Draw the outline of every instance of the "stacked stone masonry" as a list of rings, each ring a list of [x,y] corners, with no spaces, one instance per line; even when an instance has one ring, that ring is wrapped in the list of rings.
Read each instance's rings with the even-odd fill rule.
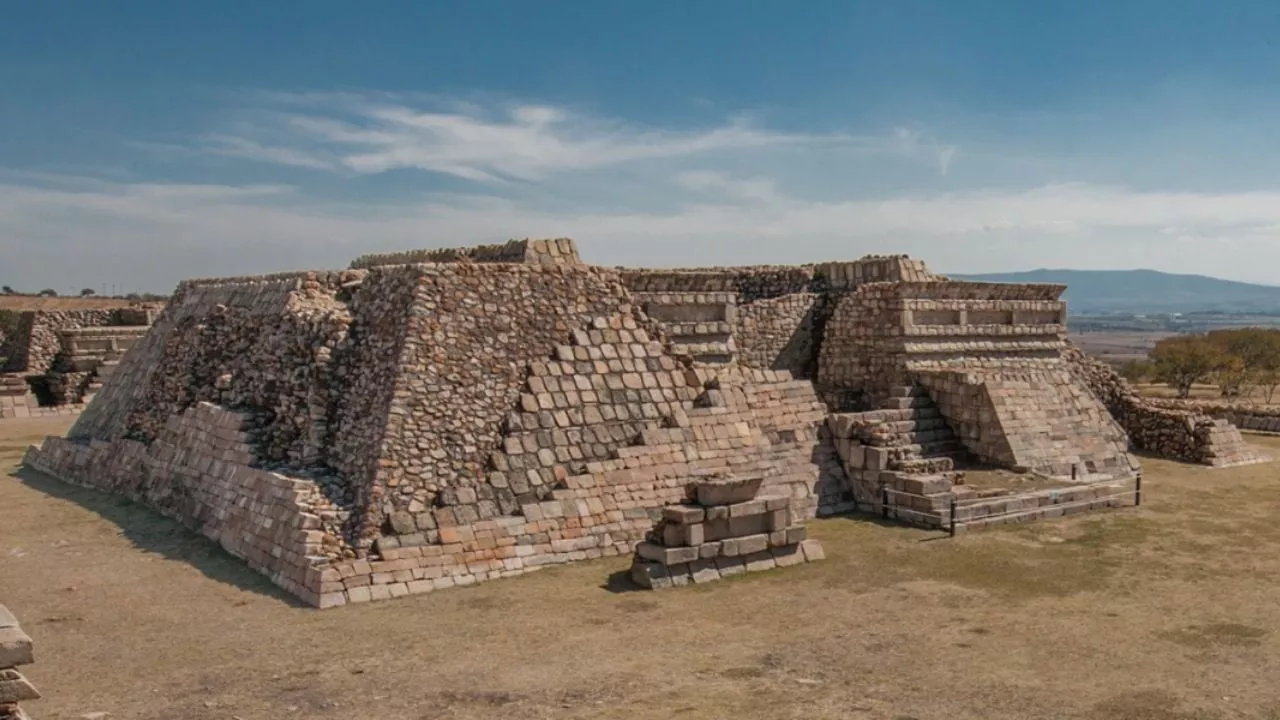
[[[114,309],[65,311],[28,311],[20,315],[18,332],[5,340],[5,346],[0,355],[7,358],[0,380],[0,419],[40,417],[77,414],[102,385],[125,352],[146,333],[159,308],[148,304]]]
[[[1089,387],[1128,434],[1131,443],[1135,448],[1164,457],[1216,467],[1226,467],[1264,462],[1271,459],[1247,444],[1236,427],[1223,417],[1215,417],[1185,403],[1164,403],[1141,397],[1112,367],[1101,361],[1088,357],[1076,348],[1070,348],[1065,354],[1071,369],[1079,381]]]
[[[33,641],[21,628],[17,620],[5,606],[0,605],[0,720],[28,720],[28,716],[19,704],[40,699],[41,695],[18,668],[34,663]]]
[[[107,379],[65,438],[50,438],[27,453],[27,464],[63,479],[116,491],[157,508],[214,539],[297,596],[325,608],[523,574],[557,563],[632,553],[669,506],[686,502],[690,486],[712,473],[761,478],[765,496],[784,499],[793,524],[818,515],[879,507],[888,488],[901,519],[939,526],[952,501],[1010,503],[1010,497],[974,496],[956,463],[968,459],[1083,475],[1066,508],[1110,501],[1104,478],[1128,479],[1124,437],[1068,361],[1060,287],[950,282],[903,255],[797,267],[630,270],[584,265],[570,240],[360,258],[350,269],[187,281],[122,358],[98,366]],[[73,349],[111,347],[103,335],[64,333]],[[1020,394],[1045,381],[1058,384],[1029,408]],[[981,403],[947,395],[954,372]],[[959,512],[992,516],[991,508],[977,503]]]
[[[788,567],[824,559],[823,547],[815,540],[806,540],[804,526],[795,522],[787,496],[756,497],[763,478],[757,477],[725,477],[697,482],[689,502],[663,507],[661,519],[643,542],[637,545],[630,574],[635,583],[647,589],[662,589],[709,582],[745,573]]]
[[[582,264],[575,245],[569,238],[544,240],[514,240],[502,245],[498,245],[430,250],[415,250],[396,253],[374,254],[362,256],[351,263],[350,269],[365,269],[378,266],[429,263],[464,262],[499,263],[524,263],[540,265]]]

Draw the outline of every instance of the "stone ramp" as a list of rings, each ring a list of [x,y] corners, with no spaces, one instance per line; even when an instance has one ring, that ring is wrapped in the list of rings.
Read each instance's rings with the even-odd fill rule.
[[[1082,478],[1094,475],[1113,477],[1128,475],[1134,467],[1127,450],[1127,437],[1102,404],[1063,369],[1055,371],[1014,372],[920,372],[919,378],[970,452],[983,461],[1010,468],[1021,468],[1050,477]]]

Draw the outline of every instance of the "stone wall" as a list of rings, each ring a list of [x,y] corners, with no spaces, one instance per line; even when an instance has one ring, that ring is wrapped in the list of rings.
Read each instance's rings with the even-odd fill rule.
[[[968,368],[1036,370],[1054,365],[1059,359],[1065,344],[1065,306],[1058,298],[1065,287],[1049,285],[1010,285],[940,281],[866,284],[840,298],[824,328],[818,364],[817,382],[827,388],[858,388],[868,395],[872,404],[885,397],[888,388],[910,384],[912,372]]]
[[[798,377],[812,377],[815,373],[818,342],[818,317],[820,296],[814,293],[794,293],[778,297],[759,300],[737,308],[732,330],[739,362],[748,367],[770,370],[786,370]]]
[[[595,319],[630,315],[630,304],[615,272],[591,266],[451,265],[418,266],[421,271],[412,305],[403,309],[408,317],[393,386],[394,397],[379,455],[380,467],[373,492],[382,499],[370,508],[370,530],[394,511],[445,504],[473,505],[477,486],[485,485],[488,456],[500,446],[502,425],[517,404],[530,362],[547,357],[573,332],[590,329]],[[632,320],[629,327],[607,328],[611,333],[638,329]],[[562,411],[572,407],[566,398],[553,409]],[[641,372],[628,357],[629,372]]]
[[[547,240],[512,240],[505,244],[473,247],[407,251],[393,253],[371,254],[362,256],[351,263],[350,269],[366,269],[378,266],[433,263],[473,262],[480,263],[520,263],[536,265],[582,265],[575,243],[567,238]]]
[[[42,375],[51,369],[60,349],[59,331],[75,328],[99,327],[119,324],[119,309],[105,309],[101,310],[29,311],[21,314],[17,337],[10,340],[8,360],[2,372],[29,375]]]
[[[1238,430],[1224,419],[1217,419],[1192,410],[1163,407],[1141,396],[1106,363],[1089,357],[1072,346],[1065,354],[1072,371],[1105,405],[1112,416],[1125,430],[1135,448],[1163,457],[1218,467],[1246,464],[1268,460],[1245,443]]]
[[[1280,408],[1244,402],[1227,402],[1219,400],[1179,399],[1147,398],[1148,402],[1157,407],[1196,412],[1216,419],[1225,420],[1241,430],[1271,433],[1280,432]]]
[[[318,603],[319,572],[331,562],[354,555],[341,534],[347,511],[326,499],[313,479],[292,477],[248,466],[253,461],[252,417],[201,402],[171,417],[149,445],[133,440],[82,443],[48,437],[40,447],[29,450],[24,462],[30,467],[56,476],[65,481],[114,492],[149,506],[216,541],[229,552],[268,576],[273,582],[307,602]]]

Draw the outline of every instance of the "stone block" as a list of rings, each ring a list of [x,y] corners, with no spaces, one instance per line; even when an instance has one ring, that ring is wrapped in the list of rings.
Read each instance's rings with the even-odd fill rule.
[[[633,582],[646,589],[664,589],[672,586],[671,575],[667,567],[659,563],[646,561],[637,561],[632,565],[630,574]]]
[[[641,558],[669,566],[688,563],[699,559],[699,547],[664,547],[647,541],[639,544],[636,551]]]
[[[745,561],[740,557],[726,557],[722,556],[715,559],[716,566],[722,578],[745,573],[746,569]]]
[[[806,562],[804,554],[799,545],[783,545],[785,546],[771,548],[771,553],[773,556],[777,567],[782,568],[798,565]]]
[[[767,520],[764,529],[770,532],[785,530],[790,524],[790,514],[789,510],[784,509],[770,512],[766,515]]]
[[[704,507],[728,505],[745,502],[754,498],[763,482],[763,476],[747,477],[720,478],[699,482],[696,486],[697,502]]]
[[[668,521],[680,524],[689,524],[702,522],[706,515],[706,511],[701,507],[689,505],[670,505],[662,508],[662,517]]]
[[[821,544],[815,539],[808,539],[800,543],[800,548],[804,555],[806,562],[815,562],[825,559],[825,554]]]
[[[729,521],[727,535],[733,537],[741,537],[741,536],[761,533],[765,531],[767,527],[767,516],[762,514],[733,518]]]
[[[720,579],[720,574],[713,560],[698,560],[688,564],[690,577],[695,584],[712,582]]]
[[[765,551],[769,548],[768,535],[764,534],[758,534],[737,538],[737,554],[744,556]]]
[[[40,699],[41,695],[29,681],[17,670],[9,669],[0,670],[0,706]]]
[[[776,562],[772,554],[767,549],[762,551],[742,556],[748,573],[773,569],[776,567]]]
[[[31,638],[16,625],[0,628],[0,668],[13,667],[34,663],[33,646]]]
[[[729,517],[732,519],[762,515],[767,512],[767,501],[763,500],[753,500],[734,504],[729,506]]]

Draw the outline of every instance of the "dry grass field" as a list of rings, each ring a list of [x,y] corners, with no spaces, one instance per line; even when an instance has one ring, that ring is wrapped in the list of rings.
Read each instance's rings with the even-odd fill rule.
[[[56,310],[79,310],[108,309],[131,306],[130,302],[121,298],[99,297],[72,297],[68,296],[42,297],[27,295],[0,295],[0,310],[24,311],[39,310],[51,311]]]
[[[993,718],[1127,720],[1280,719],[1280,464],[1218,470],[1147,460],[1143,507],[965,535],[956,539],[859,518],[827,519],[809,525],[828,550],[826,562],[669,592],[633,592],[617,578],[626,559],[581,563],[515,579],[370,605],[319,611],[298,607],[208,541],[128,502],[24,472],[9,476],[26,443],[67,426],[59,420],[0,422],[0,600],[13,609],[37,643],[37,662],[27,674],[47,696],[28,709],[45,720],[109,711],[111,719],[185,720],[557,718],[989,720]],[[1280,438],[1255,439],[1280,454]]]
[[[1153,347],[1161,340],[1176,334],[1168,332],[1088,332],[1088,333],[1071,333],[1070,340],[1083,351],[1100,359],[1115,363],[1122,363],[1146,358]]]

